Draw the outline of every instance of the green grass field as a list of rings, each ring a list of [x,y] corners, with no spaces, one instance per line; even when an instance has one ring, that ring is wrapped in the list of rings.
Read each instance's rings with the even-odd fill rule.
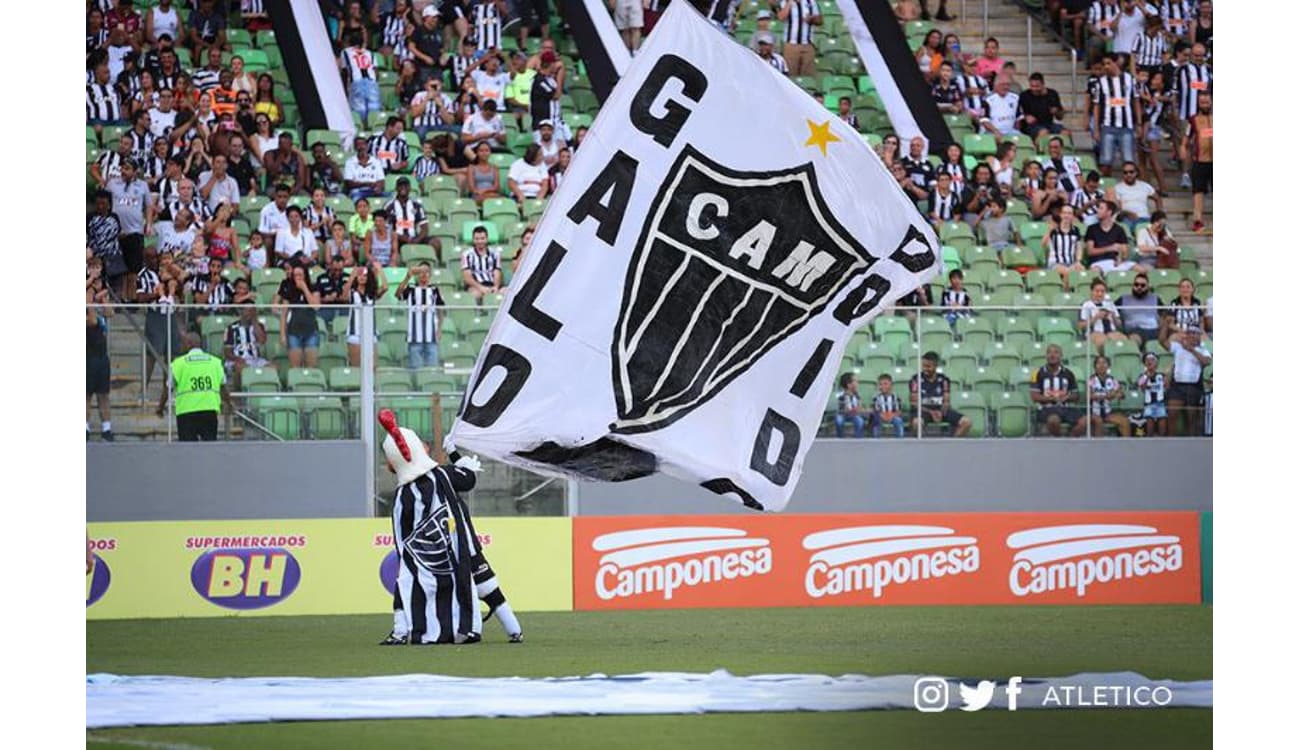
[[[88,622],[87,672],[197,676],[354,676],[421,672],[473,676],[557,676],[650,671],[709,671],[722,668],[736,674],[783,672],[890,674],[904,673],[994,677],[1066,675],[1086,671],[1138,671],[1151,678],[1202,679],[1211,677],[1212,609],[1208,606],[1152,606],[1144,607],[913,607],[650,611],[646,612],[522,614],[527,643],[510,646],[494,621],[487,624],[484,643],[473,647],[381,648],[374,644],[388,631],[389,616],[283,617]],[[132,728],[88,732],[90,747],[273,748],[367,748],[407,742],[411,747],[658,748],[677,743],[715,748],[808,746],[993,748],[1046,740],[1051,748],[1209,747],[1212,713],[1206,709],[1037,711],[924,714],[911,711],[321,722]]]

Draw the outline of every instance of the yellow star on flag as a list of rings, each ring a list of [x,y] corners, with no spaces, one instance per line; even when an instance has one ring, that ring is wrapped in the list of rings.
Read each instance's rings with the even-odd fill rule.
[[[804,146],[810,146],[815,145],[820,148],[824,157],[827,153],[827,144],[833,142],[838,142],[842,140],[830,132],[830,121],[828,120],[819,125],[810,120],[806,120],[808,126],[810,130],[810,135]]]

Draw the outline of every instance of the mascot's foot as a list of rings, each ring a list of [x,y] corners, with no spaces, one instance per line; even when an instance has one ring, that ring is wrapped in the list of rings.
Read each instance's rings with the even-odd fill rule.
[[[399,637],[394,632],[390,632],[385,639],[378,643],[382,646],[408,645],[408,640],[406,636]]]
[[[518,633],[509,634],[508,639],[509,643],[523,643],[523,636],[522,631]]]

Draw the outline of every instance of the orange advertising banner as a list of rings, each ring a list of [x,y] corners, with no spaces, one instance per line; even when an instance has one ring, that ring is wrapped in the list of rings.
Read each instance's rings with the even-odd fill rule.
[[[1200,602],[1199,518],[1195,512],[1013,513],[582,517],[574,518],[574,608],[583,610],[712,607],[987,604],[1143,604]]]

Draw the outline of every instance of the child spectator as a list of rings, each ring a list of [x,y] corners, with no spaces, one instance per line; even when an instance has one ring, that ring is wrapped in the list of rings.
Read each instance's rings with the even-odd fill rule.
[[[838,114],[839,118],[855,130],[859,130],[859,122],[857,117],[852,111],[852,100],[846,96],[841,96],[838,101]]]
[[[248,269],[255,270],[266,267],[268,262],[267,249],[264,244],[264,239],[260,232],[254,231],[250,233],[249,246],[244,252],[244,256]]]
[[[878,377],[878,392],[873,401],[872,424],[872,437],[880,438],[881,426],[887,423],[894,427],[894,437],[899,438],[904,437],[905,429],[905,421],[902,415],[902,405],[898,396],[892,393],[892,375],[885,373]]]
[[[1146,436],[1154,435],[1165,436],[1167,432],[1166,381],[1164,373],[1157,371],[1158,357],[1154,352],[1148,352],[1144,357],[1144,370],[1137,379],[1136,386],[1143,395],[1144,404],[1142,416],[1147,421]]]
[[[1005,215],[1006,207],[1006,201],[1000,196],[993,196],[984,210],[980,212],[976,225],[983,230],[985,243],[996,250],[1000,259],[1003,250],[1015,244],[1015,230],[1011,219]]]
[[[1112,403],[1121,399],[1123,395],[1123,389],[1118,381],[1110,374],[1109,359],[1103,355],[1099,355],[1094,362],[1094,374],[1088,379],[1089,409],[1093,437],[1105,436],[1105,427],[1107,423],[1114,425],[1121,437],[1128,437],[1130,433],[1129,421],[1126,417],[1116,412]]]
[[[964,275],[962,269],[953,269],[949,274],[949,286],[944,291],[941,298],[941,304],[945,310],[944,314],[950,325],[955,326],[958,319],[969,315],[971,306],[970,295],[964,288]]]
[[[834,418],[836,437],[842,438],[846,423],[852,423],[854,428],[854,437],[863,438],[865,433],[867,411],[862,407],[858,391],[858,382],[856,376],[850,372],[842,373],[839,381],[841,390],[837,397],[838,407]]]

